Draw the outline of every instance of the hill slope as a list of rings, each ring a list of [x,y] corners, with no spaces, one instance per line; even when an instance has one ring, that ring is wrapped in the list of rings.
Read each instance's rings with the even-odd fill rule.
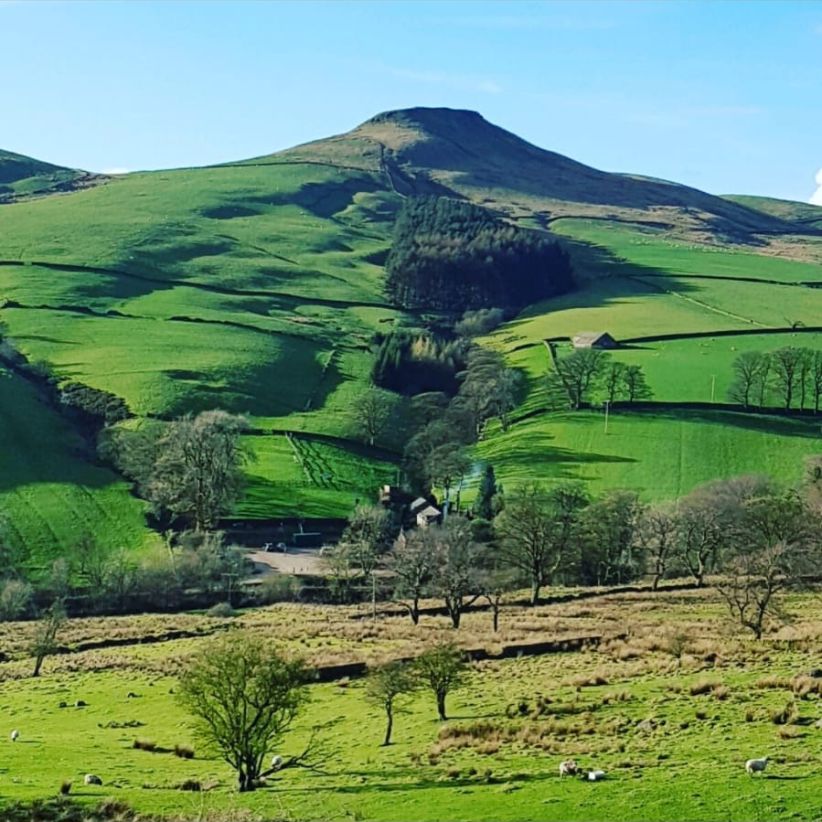
[[[753,346],[770,342],[751,333],[802,333],[802,342],[818,346],[822,312],[819,265],[822,240],[797,211],[754,208],[671,183],[602,172],[536,147],[466,111],[412,109],[378,115],[350,132],[263,157],[206,168],[150,172],[94,180],[97,185],[62,196],[39,196],[0,206],[0,314],[12,345],[30,361],[45,362],[60,379],[80,381],[121,395],[136,414],[166,417],[216,406],[248,415],[257,432],[248,442],[259,459],[249,470],[249,492],[236,513],[244,517],[345,516],[356,499],[370,498],[377,484],[391,480],[407,433],[405,400],[397,398],[389,430],[372,449],[359,442],[356,401],[369,382],[373,334],[420,320],[385,303],[383,262],[389,249],[395,214],[408,193],[431,193],[470,199],[530,228],[551,228],[570,249],[583,287],[572,295],[530,307],[488,339],[529,376],[531,389],[516,424],[502,437],[490,430],[476,457],[499,461],[503,483],[529,475],[551,479],[575,474],[599,487],[629,482],[662,496],[709,477],[764,468],[754,448],[739,458],[752,434],[735,415],[670,420],[678,403],[707,401],[701,354],[669,341],[695,334],[744,332]],[[594,447],[588,415],[559,420],[547,407],[541,390],[548,363],[541,340],[604,327],[622,338],[669,338],[646,355],[656,397],[670,405],[644,411],[654,434],[656,464],[641,443],[644,425],[631,424],[630,443]],[[797,458],[770,463],[775,472],[794,478],[801,455],[819,447],[810,427],[773,424],[764,416],[770,447]],[[75,173],[8,154],[9,187]],[[738,344],[710,354],[721,391]],[[670,393],[663,362],[693,371],[680,393]],[[660,464],[679,473],[664,484],[653,481]],[[44,536],[32,532],[18,537],[39,552]],[[713,446],[708,452],[693,444],[710,429]],[[49,485],[31,482],[29,495],[49,495]],[[682,457],[699,451],[698,471]],[[69,504],[53,520],[73,517]]]
[[[0,203],[11,202],[22,197],[48,194],[73,190],[93,184],[100,180],[102,176],[51,164],[12,152],[0,150]]]

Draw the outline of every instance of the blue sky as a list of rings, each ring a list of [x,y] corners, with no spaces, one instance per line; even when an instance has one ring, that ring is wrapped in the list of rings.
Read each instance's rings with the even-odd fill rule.
[[[822,2],[525,2],[455,2],[371,0],[367,2],[148,2],[59,2],[0,0],[0,147],[62,164],[94,170],[156,168],[203,164],[259,155],[351,128],[379,111],[418,105],[469,108],[534,143],[606,170],[634,172],[680,181],[716,193],[756,193],[808,201],[816,189],[815,178],[822,165]]]

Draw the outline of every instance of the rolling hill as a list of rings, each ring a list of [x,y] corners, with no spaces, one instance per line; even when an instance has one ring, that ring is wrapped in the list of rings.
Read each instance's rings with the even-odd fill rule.
[[[8,151],[0,150],[0,203],[11,202],[23,198],[70,191],[95,184],[103,179],[104,176],[58,166]]]
[[[674,183],[596,170],[530,144],[470,111],[411,109],[378,115],[349,132],[271,155],[209,167],[96,177],[0,152],[0,184],[11,190],[0,210],[0,311],[8,344],[30,362],[44,363],[58,377],[114,392],[140,417],[167,417],[213,407],[247,414],[254,428],[248,491],[235,514],[242,517],[345,516],[356,499],[368,498],[379,483],[393,479],[407,429],[405,401],[397,397],[394,422],[374,449],[363,445],[355,434],[355,398],[369,385],[373,334],[419,320],[386,303],[383,268],[397,211],[411,193],[469,199],[524,227],[552,231],[572,254],[581,288],[554,301],[533,305],[485,339],[528,375],[530,390],[512,428],[503,434],[491,428],[476,450],[477,460],[492,459],[504,484],[531,478],[578,477],[597,489],[618,484],[641,488],[650,496],[667,497],[712,477],[767,470],[791,481],[799,476],[802,456],[819,449],[819,424],[808,418],[741,414],[709,404],[722,402],[733,358],[743,346],[765,348],[792,342],[822,348],[822,233],[811,211],[754,198],[720,198]],[[549,363],[543,342],[591,329],[606,329],[631,346],[617,355],[645,365],[657,404],[616,418],[606,441],[599,436],[597,411],[561,415],[547,409],[542,392]],[[21,527],[15,537],[37,557],[48,539],[65,548],[82,528],[99,529],[94,511],[54,502],[54,466],[28,464],[25,454],[40,442],[69,441],[53,408],[18,415],[18,450],[5,456],[0,502],[13,515],[12,496],[25,488],[28,507],[46,511],[52,533]],[[81,449],[52,448],[64,489],[80,488],[106,508],[119,493],[133,545],[153,539],[133,518],[135,501],[115,476],[84,480],[68,469],[73,462],[92,465]],[[43,404],[34,391],[25,402]]]

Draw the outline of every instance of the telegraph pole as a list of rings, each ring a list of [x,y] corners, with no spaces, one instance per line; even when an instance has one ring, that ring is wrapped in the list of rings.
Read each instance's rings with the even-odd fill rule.
[[[608,431],[609,415],[609,401],[605,400],[604,404],[605,412],[604,432],[607,436]]]
[[[715,403],[715,391],[716,375],[712,373],[711,378],[711,403]]]

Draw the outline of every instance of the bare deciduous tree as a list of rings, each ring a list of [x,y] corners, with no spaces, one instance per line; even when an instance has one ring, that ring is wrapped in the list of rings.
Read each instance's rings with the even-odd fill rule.
[[[735,554],[726,565],[723,578],[719,580],[716,587],[726,603],[733,617],[741,626],[750,630],[757,639],[761,638],[766,620],[780,615],[779,595],[784,591],[796,585],[808,570],[818,568],[822,541],[822,519],[796,491],[772,493],[748,499],[742,504],[743,510],[734,530]]]
[[[550,583],[558,570],[569,557],[572,546],[578,512],[587,502],[587,498],[580,485],[568,484],[548,492],[537,486],[525,487],[507,499],[505,509],[497,518],[495,526],[500,538],[500,552],[509,565],[519,570],[531,585],[531,605],[538,604],[541,588]]]
[[[408,533],[402,532],[396,542],[393,550],[388,558],[388,567],[395,579],[394,592],[394,599],[407,610],[413,623],[418,624],[420,616],[420,600],[429,593],[435,566],[435,552],[432,537],[428,529],[418,529]]]
[[[62,600],[58,599],[51,606],[42,616],[36,627],[30,646],[30,654],[36,660],[32,676],[38,677],[46,657],[55,653],[58,648],[56,639],[59,631],[66,621],[66,611]]]
[[[677,532],[679,523],[676,514],[673,509],[668,506],[660,505],[645,509],[640,517],[637,534],[637,538],[645,553],[647,566],[653,578],[652,587],[656,591],[660,581],[665,575],[672,555],[675,549]]]

